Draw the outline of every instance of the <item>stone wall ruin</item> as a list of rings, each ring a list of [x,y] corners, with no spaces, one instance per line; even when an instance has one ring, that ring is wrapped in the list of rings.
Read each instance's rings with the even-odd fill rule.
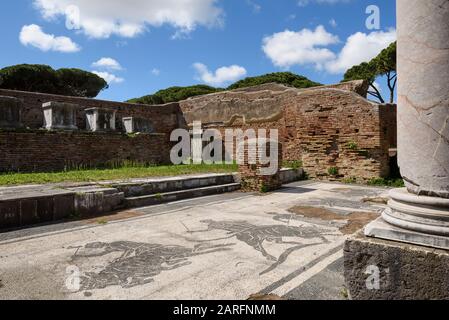
[[[390,151],[396,147],[396,105],[379,104],[366,100],[367,84],[362,81],[354,81],[335,85],[303,89],[298,89],[276,84],[270,84],[201,96],[172,104],[153,106],[7,90],[0,89],[0,96],[11,102],[11,109],[2,107],[0,113],[2,124],[0,131],[0,172],[15,171],[48,171],[61,170],[71,164],[75,166],[97,166],[109,162],[132,161],[157,164],[169,163],[169,155],[172,144],[169,140],[169,133],[178,128],[188,128],[195,121],[201,121],[204,128],[216,128],[224,134],[225,129],[279,129],[284,161],[302,161],[305,171],[311,178],[331,180],[351,179],[365,181],[373,178],[386,177],[390,174]],[[55,126],[55,132],[43,132],[42,128],[45,121],[42,105],[49,102],[52,108],[64,110],[61,106],[70,106],[75,109],[69,125],[72,133],[59,132]],[[108,115],[105,119],[115,119],[115,124],[98,122],[101,114]],[[134,140],[129,140],[136,130],[143,134]],[[21,104],[19,112],[13,111],[17,103]],[[8,116],[10,127],[3,123]]]
[[[169,139],[169,131],[179,127],[180,112],[177,104],[158,106],[146,106],[118,103],[98,100],[5,90],[0,90],[0,172],[47,172],[86,168],[116,167],[126,163],[148,165],[169,164],[172,144]],[[126,131],[123,122],[143,119],[159,130],[150,132],[136,128],[131,132]]]
[[[302,161],[305,170],[311,178],[336,180],[351,179],[364,181],[380,177],[388,177],[390,172],[390,157],[389,150],[396,148],[396,106],[389,104],[377,104],[366,99],[367,85],[362,81],[355,81],[336,85],[319,87],[308,89],[296,89],[277,84],[269,84],[246,89],[223,92],[192,98],[180,103],[186,122],[190,125],[195,121],[201,121],[204,127],[219,129],[224,136],[225,129],[278,129],[283,148],[283,158],[287,161]]]

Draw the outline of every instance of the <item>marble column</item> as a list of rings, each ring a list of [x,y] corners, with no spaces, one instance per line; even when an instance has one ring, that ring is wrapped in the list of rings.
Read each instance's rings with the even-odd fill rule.
[[[397,0],[398,64],[398,155],[401,172],[406,184],[406,188],[391,191],[389,207],[383,214],[384,225],[380,222],[375,222],[366,228],[365,233],[370,236],[420,244],[435,247],[449,248],[449,0]]]

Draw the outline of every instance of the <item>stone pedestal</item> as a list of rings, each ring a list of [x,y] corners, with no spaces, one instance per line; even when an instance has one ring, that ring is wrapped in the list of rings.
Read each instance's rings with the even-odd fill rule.
[[[23,126],[20,119],[21,113],[22,102],[18,99],[13,97],[0,96],[0,129],[15,129],[22,128]]]
[[[241,177],[242,191],[255,191],[264,193],[276,190],[282,186],[282,182],[280,174],[280,170],[282,165],[282,145],[278,141],[266,139],[250,139],[238,146],[238,154],[239,172]],[[268,157],[275,161],[268,162]]]
[[[123,125],[125,132],[129,134],[134,133],[154,133],[154,128],[153,124],[151,120],[139,118],[131,117],[127,117],[122,119]]]
[[[116,111],[111,110],[107,109],[95,108],[85,109],[86,117],[86,127],[88,131],[96,132],[100,132],[115,131],[116,127]]]
[[[43,104],[44,118],[44,127],[48,130],[78,130],[76,123],[76,118],[77,110],[79,107],[78,105],[65,103],[53,102],[48,102]]]
[[[357,234],[345,242],[344,257],[345,280],[351,299],[357,300],[449,300],[449,251],[428,248],[409,244],[366,237],[361,234]]]

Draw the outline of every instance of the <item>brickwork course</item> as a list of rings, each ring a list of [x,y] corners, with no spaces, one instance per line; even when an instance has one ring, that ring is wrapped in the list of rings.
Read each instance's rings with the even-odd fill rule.
[[[283,160],[288,161],[302,161],[305,170],[311,178],[330,180],[355,179],[363,181],[381,177],[388,177],[390,172],[390,159],[389,150],[396,148],[396,106],[389,104],[378,104],[366,99],[366,84],[361,80],[337,85],[318,87],[310,89],[295,89],[276,84],[264,85],[247,89],[224,92],[192,98],[180,103],[187,124],[191,124],[195,121],[201,121],[205,127],[219,129],[223,135],[226,129],[278,129],[280,141],[283,145]]]
[[[171,145],[168,134],[150,134],[128,135],[120,133],[93,133],[80,131],[68,132],[61,132],[55,131],[49,132],[42,130],[27,130],[20,132],[16,131],[0,132],[0,171],[7,172],[19,171],[24,172],[48,172],[75,169],[119,166],[127,162],[138,164],[169,164]]]

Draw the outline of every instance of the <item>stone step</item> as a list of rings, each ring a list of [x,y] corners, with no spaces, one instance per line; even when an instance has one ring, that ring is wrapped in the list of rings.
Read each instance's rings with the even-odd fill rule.
[[[231,183],[229,184],[217,185],[197,188],[177,191],[162,193],[148,195],[135,197],[131,197],[125,198],[125,204],[127,208],[133,208],[149,206],[181,200],[206,196],[236,191],[240,189],[241,185],[238,183]]]
[[[128,182],[116,183],[109,185],[112,187],[124,193],[126,198],[137,197],[178,191],[194,189],[211,186],[229,184],[237,182],[235,176],[232,174],[204,174],[204,175],[181,177],[169,177],[158,179],[145,179]]]
[[[124,202],[125,196],[123,192],[121,192],[115,188],[104,188],[96,186],[88,186],[84,187],[80,187],[68,188],[68,190],[75,192],[74,204],[76,217],[87,217],[100,215],[118,210],[124,208]]]

